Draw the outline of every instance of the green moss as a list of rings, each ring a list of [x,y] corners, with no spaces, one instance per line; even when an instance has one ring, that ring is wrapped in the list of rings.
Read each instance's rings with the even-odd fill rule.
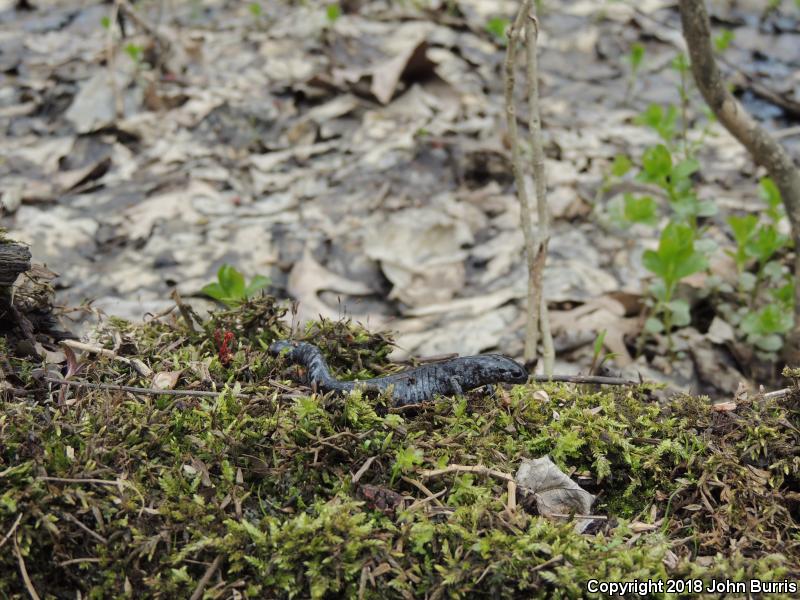
[[[297,370],[269,356],[264,347],[287,334],[274,301],[267,297],[218,314],[192,331],[183,319],[137,327],[117,321],[119,352],[137,356],[155,371],[180,371],[179,389],[220,390],[214,398],[147,395],[69,388],[63,405],[32,376],[23,380],[30,397],[5,395],[0,413],[0,540],[19,516],[16,540],[32,582],[42,597],[83,597],[189,598],[212,562],[217,566],[205,588],[205,597],[287,598],[520,597],[587,598],[586,581],[685,578],[781,579],[800,575],[800,541],[796,494],[800,478],[800,406],[797,395],[741,403],[734,412],[714,412],[707,398],[682,397],[663,407],[648,399],[647,388],[584,393],[570,386],[544,385],[551,401],[544,403],[533,396],[541,386],[515,386],[505,399],[476,393],[457,400],[444,399],[418,412],[389,412],[376,400],[355,393],[346,398],[311,396],[291,380]],[[509,514],[506,484],[470,473],[423,480],[420,470],[455,464],[482,464],[513,475],[522,459],[546,455],[598,497],[592,511],[607,518],[580,535],[569,522],[555,522],[528,512],[529,500]],[[390,341],[351,324],[326,321],[312,325],[304,334],[322,347],[341,376],[386,373]],[[128,364],[102,359],[88,362],[79,378],[149,387]],[[0,597],[21,598],[27,595],[11,539],[0,553]],[[364,483],[407,497],[405,505],[383,510],[362,492]],[[215,331],[232,332],[231,359],[223,362]],[[12,358],[17,375],[37,366]],[[370,461],[358,484],[352,475]],[[436,495],[431,500],[414,481]]]

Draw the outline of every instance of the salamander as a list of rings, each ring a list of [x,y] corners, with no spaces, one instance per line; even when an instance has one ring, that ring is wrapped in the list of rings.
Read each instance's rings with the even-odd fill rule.
[[[461,357],[427,364],[386,376],[358,381],[342,381],[331,376],[328,366],[319,348],[311,343],[281,340],[270,345],[270,352],[275,355],[283,354],[291,362],[306,367],[306,383],[324,392],[348,392],[355,389],[362,389],[369,392],[383,392],[392,386],[392,398],[394,406],[399,407],[419,404],[438,396],[462,395],[466,391],[494,383],[525,383],[528,379],[528,373],[525,367],[508,357],[498,354],[489,354]]]

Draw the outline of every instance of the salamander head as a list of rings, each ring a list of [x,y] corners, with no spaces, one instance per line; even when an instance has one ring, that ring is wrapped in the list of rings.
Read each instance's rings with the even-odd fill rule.
[[[497,354],[480,355],[481,360],[480,365],[481,370],[486,379],[494,382],[525,383],[528,378],[528,373],[524,366],[505,356]]]

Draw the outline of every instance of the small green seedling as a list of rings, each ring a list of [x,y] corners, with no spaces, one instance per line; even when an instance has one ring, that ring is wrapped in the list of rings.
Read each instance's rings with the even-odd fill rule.
[[[741,330],[745,333],[747,343],[759,350],[768,353],[774,353],[780,350],[784,344],[782,336],[790,331],[793,325],[793,315],[776,303],[765,305],[758,311],[749,313],[742,321]]]
[[[127,53],[134,63],[139,64],[141,63],[143,55],[143,46],[132,43],[130,43],[125,46],[124,50]]]
[[[510,22],[506,18],[500,17],[492,17],[487,22],[486,29],[493,37],[497,43],[503,46],[507,45],[507,36],[506,32]]]
[[[335,3],[327,5],[326,10],[326,18],[331,24],[341,17],[342,11],[340,6],[338,3]]]
[[[723,29],[720,34],[714,37],[714,45],[717,52],[721,53],[728,49],[735,36],[733,31],[729,29]]]
[[[260,290],[269,285],[270,281],[267,277],[256,275],[247,286],[245,282],[244,276],[232,266],[227,264],[220,267],[217,275],[218,281],[204,286],[201,291],[205,294],[217,300],[230,307],[237,306],[252,297]]]
[[[414,466],[422,464],[424,456],[422,450],[410,446],[404,448],[398,449],[395,456],[395,461],[392,467],[391,484],[395,482],[398,476],[413,469]]]
[[[643,256],[643,263],[646,269],[655,274],[657,279],[651,286],[651,292],[656,301],[652,314],[645,324],[645,329],[651,333],[666,332],[671,347],[670,333],[673,327],[687,326],[691,322],[688,301],[673,298],[678,284],[683,279],[695,273],[705,270],[709,264],[705,254],[695,248],[695,231],[688,225],[671,221],[662,232],[657,250],[646,250]]]

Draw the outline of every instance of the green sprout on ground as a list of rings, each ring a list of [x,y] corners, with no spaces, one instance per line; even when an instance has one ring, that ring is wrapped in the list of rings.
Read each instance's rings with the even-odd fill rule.
[[[258,292],[270,284],[270,279],[261,275],[255,276],[247,285],[243,275],[232,266],[226,264],[219,268],[217,276],[218,281],[204,286],[201,291],[206,295],[230,307],[236,306],[253,297]]]
[[[643,256],[643,265],[658,278],[650,287],[655,303],[652,308],[652,315],[646,320],[645,330],[651,333],[666,333],[670,348],[672,347],[671,332],[673,327],[683,327],[691,322],[689,302],[674,297],[677,285],[681,280],[695,273],[706,270],[708,263],[706,255],[695,248],[695,233],[689,225],[672,222],[663,230],[657,250],[646,250]]]
[[[495,41],[495,42],[504,47],[507,43],[507,36],[506,32],[509,26],[509,21],[505,18],[496,16],[489,19],[486,24],[486,31],[491,34]]]
[[[337,3],[327,4],[326,11],[326,17],[329,22],[333,23],[341,17],[342,13],[341,6]]]

